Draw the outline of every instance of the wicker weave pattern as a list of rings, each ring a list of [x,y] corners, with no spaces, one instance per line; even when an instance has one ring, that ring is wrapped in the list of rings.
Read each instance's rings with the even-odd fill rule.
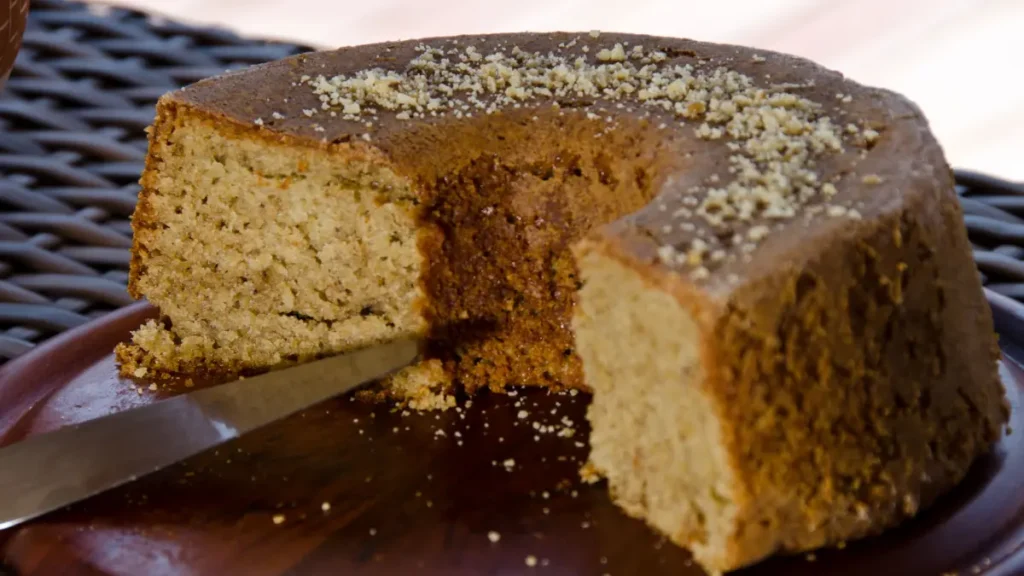
[[[166,91],[224,71],[311,50],[307,47],[247,40],[222,30],[195,28],[124,9],[99,9],[61,0],[33,0],[22,50],[0,102],[0,362],[19,356],[43,340],[131,302],[125,290],[131,233],[129,222],[147,147],[143,129],[152,122],[154,102]],[[1024,186],[972,173],[957,173],[968,226],[984,278],[996,290],[1024,301]]]
[[[957,171],[958,190],[968,232],[974,248],[974,259],[982,275],[982,281],[989,289],[1024,302],[1024,183],[1015,183],[968,171]]]
[[[43,340],[131,302],[125,288],[131,241],[129,219],[136,200],[138,179],[147,150],[144,128],[152,122],[155,99],[171,89],[229,70],[298,53],[309,48],[247,40],[220,29],[200,29],[158,19],[130,10],[99,8],[59,0],[33,0],[21,53],[0,100],[0,362],[16,357]]]

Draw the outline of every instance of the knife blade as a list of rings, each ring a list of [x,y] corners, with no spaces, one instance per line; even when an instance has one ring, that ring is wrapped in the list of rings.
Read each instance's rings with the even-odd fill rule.
[[[418,356],[418,342],[411,339],[404,339],[196,391],[33,436],[0,449],[0,531],[132,481],[369,382],[385,376],[411,363]]]

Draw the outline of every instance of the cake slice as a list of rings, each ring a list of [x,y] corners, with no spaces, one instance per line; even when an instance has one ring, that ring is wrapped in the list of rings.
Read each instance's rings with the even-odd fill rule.
[[[592,468],[607,479],[615,503],[689,549],[708,570],[736,568],[778,551],[807,551],[872,535],[914,516],[961,480],[974,460],[998,440],[1008,409],[994,368],[999,353],[990,335],[989,312],[979,294],[975,272],[947,175],[939,181],[905,189],[906,194],[852,225],[776,239],[744,268],[759,274],[727,289],[704,286],[702,290],[637,256],[652,247],[616,236],[624,230],[605,229],[576,248],[583,283],[574,320],[577,346],[594,397],[588,412]]]
[[[597,33],[495,35],[380,44],[298,56],[198,83],[160,99],[136,215],[130,291],[159,307],[162,319],[143,326],[117,352],[124,373],[233,373],[264,370],[407,335],[424,336],[423,360],[378,389],[422,409],[450,406],[452,390],[501,389],[510,384],[591,390],[591,469],[606,477],[615,502],[692,552],[708,571],[732,570],[776,553],[810,550],[879,532],[909,518],[954,486],[998,437],[1007,418],[991,318],[973,264],[949,169],[918,108],[896,94],[859,85],[805,60],[757,50],[674,39]]]

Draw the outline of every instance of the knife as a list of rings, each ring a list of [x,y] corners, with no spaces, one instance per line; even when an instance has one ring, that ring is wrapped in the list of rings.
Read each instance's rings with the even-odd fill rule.
[[[204,389],[33,436],[0,449],[0,531],[132,481],[369,382],[385,376],[411,363],[417,357],[418,341],[404,339]]]

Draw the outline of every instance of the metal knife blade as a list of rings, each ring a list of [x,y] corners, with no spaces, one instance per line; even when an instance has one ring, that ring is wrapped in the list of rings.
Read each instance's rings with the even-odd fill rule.
[[[414,340],[401,340],[204,389],[34,436],[0,449],[0,531],[152,473],[253,430],[393,372],[411,363],[417,357],[418,343]]]

